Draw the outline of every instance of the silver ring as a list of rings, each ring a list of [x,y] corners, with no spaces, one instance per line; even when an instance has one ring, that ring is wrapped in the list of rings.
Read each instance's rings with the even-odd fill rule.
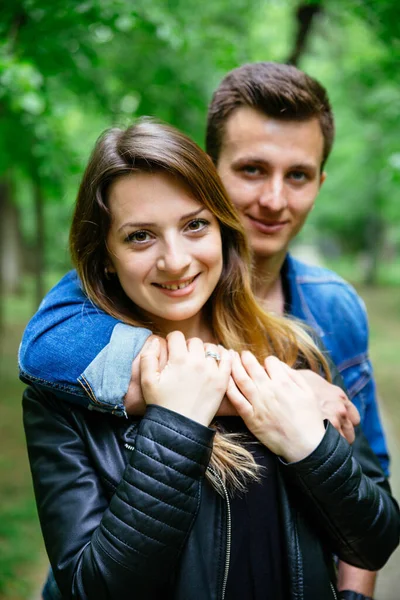
[[[205,357],[209,357],[214,358],[218,363],[221,359],[220,355],[216,352],[209,350],[208,349],[205,353]]]

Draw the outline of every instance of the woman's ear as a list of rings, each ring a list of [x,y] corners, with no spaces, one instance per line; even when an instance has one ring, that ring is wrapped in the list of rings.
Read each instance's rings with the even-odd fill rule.
[[[115,268],[114,267],[111,262],[112,261],[108,261],[105,263],[104,270],[105,276],[108,280],[110,277],[110,275],[114,275],[116,272]]]

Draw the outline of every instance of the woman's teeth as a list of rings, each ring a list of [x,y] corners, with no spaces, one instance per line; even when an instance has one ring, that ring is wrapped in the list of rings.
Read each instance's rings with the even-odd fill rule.
[[[186,287],[192,283],[194,279],[194,276],[192,279],[177,285],[173,285],[159,284],[161,288],[169,290],[175,290],[182,289]]]

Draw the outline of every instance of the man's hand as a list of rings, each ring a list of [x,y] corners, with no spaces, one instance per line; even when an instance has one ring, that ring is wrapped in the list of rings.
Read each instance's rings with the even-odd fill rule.
[[[299,372],[313,390],[319,401],[324,418],[328,419],[338,431],[350,444],[354,442],[355,436],[354,427],[360,423],[360,416],[358,411],[354,404],[350,401],[344,391],[339,387],[329,383],[322,377],[316,373],[310,370],[300,370]]]
[[[345,600],[371,600],[373,596],[377,577],[377,572],[366,571],[340,561],[338,569],[338,578],[337,585],[339,590],[339,598]]]

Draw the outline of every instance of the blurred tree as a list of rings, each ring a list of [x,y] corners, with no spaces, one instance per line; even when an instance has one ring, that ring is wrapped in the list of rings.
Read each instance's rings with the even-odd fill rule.
[[[67,266],[67,233],[78,174],[99,131],[111,124],[125,125],[139,114],[153,114],[178,126],[200,142],[203,138],[207,101],[224,72],[248,60],[291,60],[321,80],[330,92],[339,126],[335,153],[329,163],[329,177],[318,208],[312,216],[321,238],[333,237],[346,252],[367,252],[372,266],[377,245],[370,242],[381,236],[380,248],[400,243],[400,231],[393,223],[397,215],[396,191],[399,177],[399,152],[397,131],[399,32],[395,0],[348,0],[342,4],[331,0],[264,0],[220,0],[200,6],[196,0],[174,0],[174,4],[159,0],[68,0],[45,3],[41,0],[4,0],[0,28],[0,188],[8,206],[17,206],[27,256],[36,276],[38,300],[43,292],[42,266],[63,269]],[[8,258],[12,245],[7,244]]]
[[[400,209],[398,201],[399,161],[398,108],[400,104],[400,81],[397,67],[400,47],[398,22],[391,24],[395,2],[384,0],[380,12],[373,3],[349,0],[345,7],[330,0],[325,0],[322,17],[315,21],[308,54],[304,56],[301,66],[324,83],[327,87],[333,103],[337,126],[337,137],[333,154],[328,164],[329,177],[323,189],[317,211],[310,217],[318,236],[326,240],[327,236],[336,239],[344,251],[364,256],[364,280],[369,283],[376,283],[379,264],[387,258],[390,247],[399,249],[400,227]]]
[[[127,0],[88,0],[45,3],[39,0],[8,0],[0,24],[0,143],[0,184],[6,173],[12,169],[17,197],[8,196],[7,203],[20,203],[36,221],[34,240],[30,239],[30,248],[34,258],[37,302],[43,295],[43,270],[45,262],[45,230],[55,243],[60,243],[43,221],[53,202],[61,203],[71,188],[73,179],[96,134],[105,126],[117,122],[124,124],[138,114],[154,114],[186,130],[199,141],[202,137],[205,109],[211,81],[218,77],[220,71],[234,66],[244,58],[248,24],[252,17],[252,8],[258,6],[256,1],[224,0],[202,7],[193,0],[175,0],[173,8],[161,0],[138,0],[134,5]],[[66,209],[60,211],[53,232],[66,228]],[[3,190],[14,189],[6,186],[4,181]]]
[[[291,53],[286,62],[295,66],[298,66],[302,55],[306,52],[307,42],[312,32],[312,26],[315,21],[316,17],[322,13],[323,9],[322,3],[318,0],[303,2],[296,8],[295,14],[297,29],[294,41],[294,45]]]

